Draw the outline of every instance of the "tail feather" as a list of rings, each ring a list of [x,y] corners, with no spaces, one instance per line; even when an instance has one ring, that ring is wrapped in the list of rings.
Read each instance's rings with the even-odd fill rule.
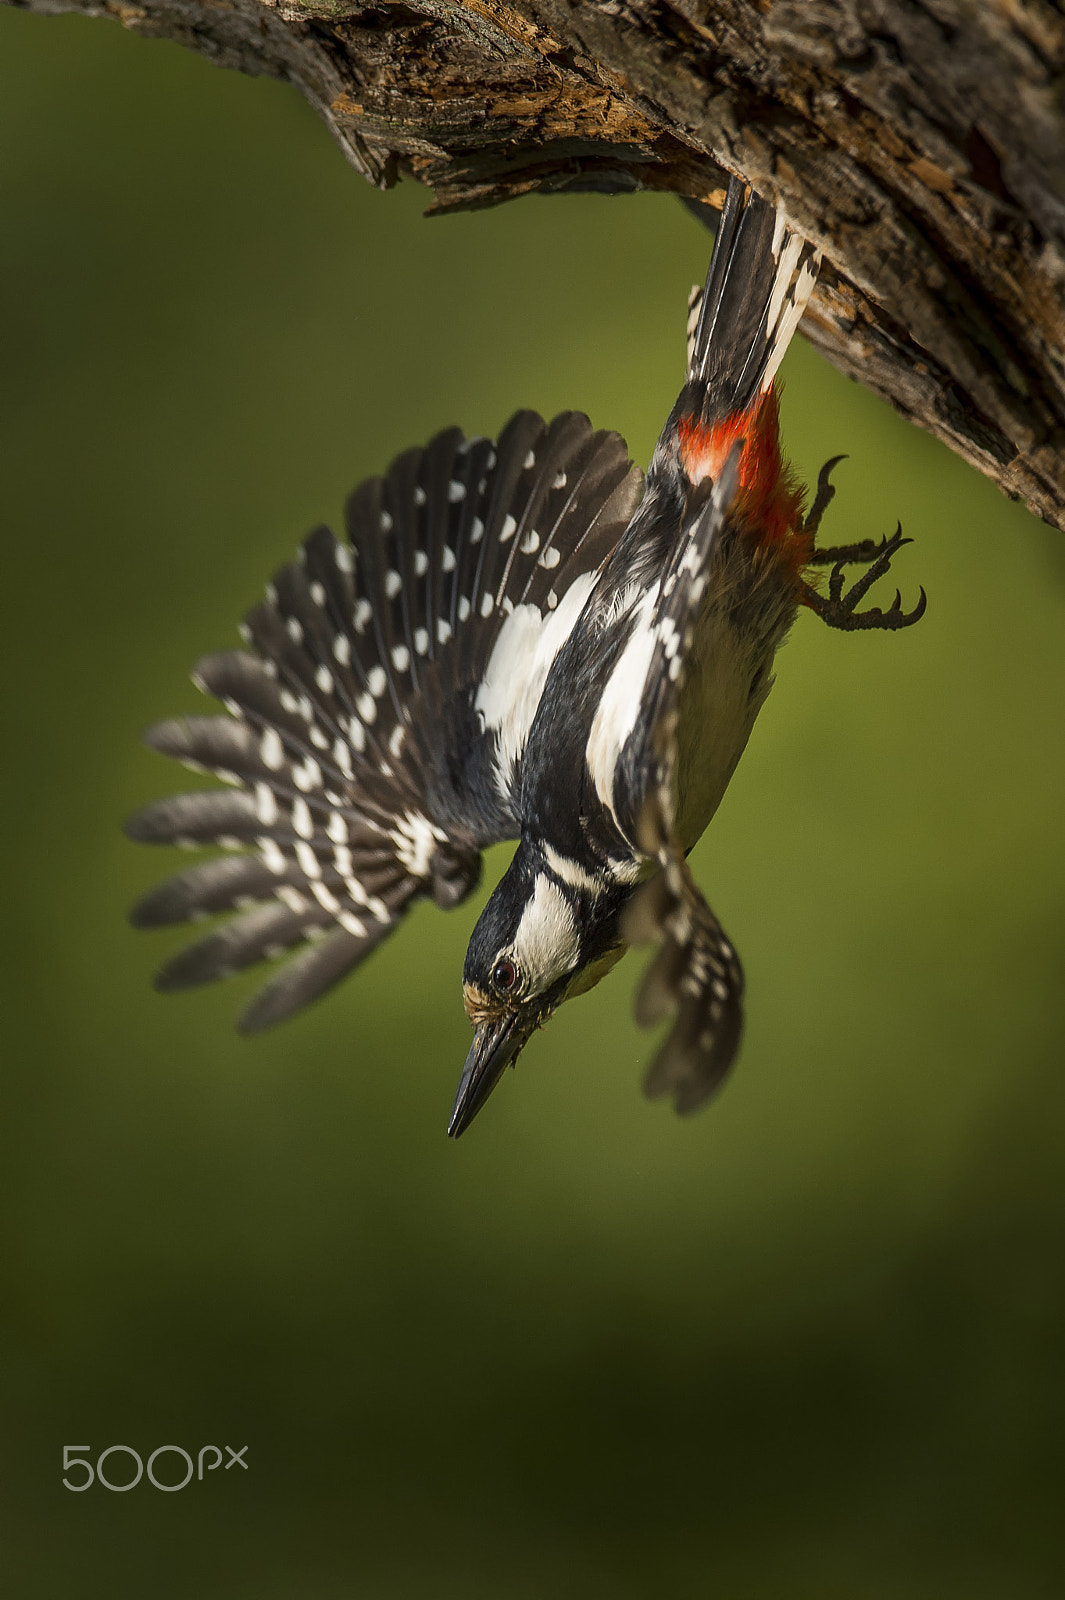
[[[734,177],[729,186],[704,290],[694,291],[689,304],[688,380],[703,387],[703,421],[744,411],[770,386],[812,292],[820,263],[820,251],[787,226],[781,213]]]

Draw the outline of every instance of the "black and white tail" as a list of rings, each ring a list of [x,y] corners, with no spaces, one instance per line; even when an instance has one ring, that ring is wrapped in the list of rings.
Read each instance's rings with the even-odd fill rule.
[[[745,411],[772,382],[814,288],[821,259],[820,251],[787,226],[781,213],[735,178],[730,179],[705,287],[693,289],[689,302],[688,339],[688,381],[704,387],[704,421]]]

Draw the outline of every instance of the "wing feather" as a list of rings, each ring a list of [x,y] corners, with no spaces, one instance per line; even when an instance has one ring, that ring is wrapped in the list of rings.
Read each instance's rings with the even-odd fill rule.
[[[337,928],[286,962],[282,969],[260,989],[237,1023],[239,1031],[246,1034],[255,1033],[286,1019],[306,1005],[319,998],[348,974],[391,930],[405,906],[397,909],[397,917],[386,924],[371,923],[362,937]]]
[[[596,433],[584,416],[567,412],[548,425],[532,411],[514,416],[495,443],[450,429],[396,459],[386,476],[360,484],[345,506],[346,540],[317,527],[248,615],[242,630],[246,647],[213,653],[198,662],[193,679],[230,714],[174,719],[157,724],[145,737],[152,747],[231,786],[173,796],[147,807],[127,824],[134,839],[249,852],[194,866],[146,894],[132,912],[138,926],[158,926],[233,911],[233,918],[171,959],[158,977],[164,989],[200,984],[307,943],[260,992],[240,1024],[249,1032],[279,1020],[331,987],[389,932],[415,897],[429,895],[446,907],[463,900],[479,879],[484,846],[517,833],[515,803],[496,780],[493,733],[485,731],[474,705],[476,690],[505,620],[517,604],[534,605],[546,616],[579,575],[598,568],[614,548],[639,499],[643,485],[618,434]]]
[[[739,1045],[743,1020],[743,972],[734,949],[691,876],[682,845],[675,834],[677,729],[685,660],[690,649],[713,547],[736,496],[739,446],[733,449],[707,504],[664,579],[654,619],[658,649],[644,689],[649,719],[629,787],[637,808],[635,830],[640,850],[657,864],[655,874],[635,892],[624,913],[622,930],[627,942],[659,941],[659,950],[643,978],[636,1000],[636,1021],[642,1026],[652,1026],[673,1009],[672,1027],[645,1078],[644,1090],[651,1098],[672,1093],[678,1113],[691,1112],[714,1093],[726,1077]]]

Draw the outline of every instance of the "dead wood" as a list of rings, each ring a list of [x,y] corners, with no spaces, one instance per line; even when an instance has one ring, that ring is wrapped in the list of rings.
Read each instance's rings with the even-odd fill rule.
[[[353,166],[378,187],[410,177],[432,190],[431,211],[486,206],[533,191],[658,189],[703,202],[720,200],[725,171],[741,172],[822,247],[828,264],[802,330],[835,365],[885,398],[1046,519],[1065,526],[1065,14],[1054,0],[618,0],[565,4],[558,0],[410,0],[361,4],[346,0],[22,0],[30,10],[111,16],[138,33],[179,41],[221,65],[289,80],[315,105]]]

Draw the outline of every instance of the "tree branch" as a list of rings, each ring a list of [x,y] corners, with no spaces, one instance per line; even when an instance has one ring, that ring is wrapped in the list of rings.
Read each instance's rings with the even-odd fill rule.
[[[1065,16],[1058,0],[716,0],[583,0],[402,0],[272,0],[15,0],[33,11],[110,15],[135,32],[182,42],[219,64],[294,82],[324,118],[352,165],[380,188],[410,176],[433,190],[432,212],[487,206],[531,191],[656,189],[719,204],[726,170],[741,172],[823,248],[827,264],[802,330],[835,365],[888,400],[1049,521],[1065,527],[1065,118],[1060,87],[1065,69]]]

